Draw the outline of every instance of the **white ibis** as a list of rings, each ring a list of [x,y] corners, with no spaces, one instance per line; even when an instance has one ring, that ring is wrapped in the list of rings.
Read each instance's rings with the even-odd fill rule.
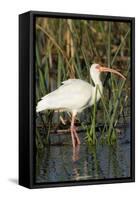
[[[97,93],[96,100],[97,102],[101,97],[101,95],[103,91],[103,87],[102,83],[100,79],[100,73],[103,72],[111,72],[116,74],[120,76],[124,79],[126,78],[119,72],[113,69],[106,67],[104,67],[98,64],[93,64],[90,68],[90,74],[95,86],[93,86],[87,82],[83,80],[77,79],[69,79],[65,81],[61,82],[63,83],[59,88],[52,92],[44,96],[38,103],[36,108],[36,112],[40,112],[46,110],[52,110],[67,111],[71,113],[72,115],[71,126],[70,128],[71,132],[72,144],[75,148],[76,144],[80,144],[80,140],[77,134],[75,124],[75,118],[77,114],[81,112],[86,108],[93,105],[95,101],[95,96]],[[99,90],[96,89],[97,84],[99,86]]]

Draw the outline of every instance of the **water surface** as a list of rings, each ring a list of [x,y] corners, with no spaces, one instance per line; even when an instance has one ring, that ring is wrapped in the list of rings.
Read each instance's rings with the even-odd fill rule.
[[[52,134],[51,137],[51,145],[38,153],[37,151],[36,164],[36,183],[59,182],[66,181],[89,180],[112,178],[117,178],[130,177],[130,128],[127,124],[127,127],[121,129],[121,133],[118,133],[118,138],[117,143],[113,145],[101,144],[93,145],[89,146],[85,141],[85,132],[78,133],[81,140],[81,145],[78,145],[74,150],[72,147],[70,134],[64,134],[60,135]]]

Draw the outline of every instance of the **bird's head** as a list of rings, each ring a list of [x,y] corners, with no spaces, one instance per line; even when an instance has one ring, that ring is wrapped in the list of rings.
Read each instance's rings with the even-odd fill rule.
[[[90,73],[92,77],[95,76],[100,76],[100,73],[103,72],[108,72],[116,74],[121,77],[121,78],[126,79],[125,76],[124,77],[121,73],[114,69],[108,67],[102,66],[99,64],[92,64],[90,69]]]

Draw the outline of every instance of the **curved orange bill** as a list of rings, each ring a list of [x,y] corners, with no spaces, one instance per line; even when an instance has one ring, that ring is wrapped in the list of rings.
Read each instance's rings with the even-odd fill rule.
[[[121,74],[121,73],[116,70],[111,68],[105,67],[98,65],[100,66],[95,67],[101,72],[110,72],[118,75],[124,79],[125,81],[126,77]]]

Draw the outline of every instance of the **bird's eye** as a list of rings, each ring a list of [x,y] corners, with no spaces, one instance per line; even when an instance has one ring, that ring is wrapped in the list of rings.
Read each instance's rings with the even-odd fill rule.
[[[95,67],[99,72],[100,68],[100,65],[98,65]]]

